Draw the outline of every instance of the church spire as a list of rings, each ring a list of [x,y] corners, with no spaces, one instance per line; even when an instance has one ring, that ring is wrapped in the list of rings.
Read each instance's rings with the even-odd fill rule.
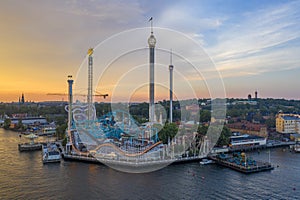
[[[21,103],[24,104],[25,102],[24,94],[22,92]]]

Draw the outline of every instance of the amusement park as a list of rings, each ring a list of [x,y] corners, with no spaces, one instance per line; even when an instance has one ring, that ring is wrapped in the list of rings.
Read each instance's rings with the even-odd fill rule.
[[[93,59],[94,49],[90,48],[87,55],[88,71],[88,79],[87,102],[75,101],[74,103],[73,86],[74,81],[71,75],[68,78],[68,104],[65,109],[68,113],[68,123],[67,134],[68,141],[64,152],[63,157],[69,159],[90,160],[100,162],[113,168],[122,171],[137,173],[153,171],[164,167],[174,162],[182,162],[199,160],[207,156],[208,152],[213,148],[212,139],[208,137],[198,138],[196,128],[182,129],[180,121],[176,126],[173,119],[173,78],[172,51],[170,51],[169,80],[169,111],[167,120],[162,120],[162,111],[157,111],[154,94],[155,86],[154,78],[155,52],[156,39],[153,34],[152,17],[151,20],[151,33],[148,39],[149,51],[149,116],[147,122],[140,124],[132,117],[128,110],[128,105],[119,106],[113,105],[114,109],[110,112],[98,117],[93,100]],[[164,142],[159,138],[159,131],[167,124],[173,124],[177,127],[173,132],[168,134],[168,138]],[[108,94],[100,95],[105,98]]]

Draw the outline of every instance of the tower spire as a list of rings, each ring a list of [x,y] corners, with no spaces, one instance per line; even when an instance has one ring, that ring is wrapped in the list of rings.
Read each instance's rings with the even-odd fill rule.
[[[24,93],[22,93],[21,102],[23,105],[25,102]]]
[[[155,54],[155,48],[156,40],[153,34],[153,26],[152,22],[153,18],[152,17],[148,20],[151,22],[151,34],[149,38],[148,37],[149,53],[149,93],[149,121],[150,123],[154,123],[156,121],[155,118],[155,113],[154,96],[155,92],[154,83],[154,72]]]

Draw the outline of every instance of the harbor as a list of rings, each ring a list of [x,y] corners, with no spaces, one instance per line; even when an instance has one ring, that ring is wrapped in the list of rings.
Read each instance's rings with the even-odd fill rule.
[[[132,174],[122,173],[98,163],[80,162],[73,160],[62,159],[60,163],[43,165],[41,151],[34,151],[27,153],[19,152],[17,148],[19,140],[15,132],[0,129],[0,152],[1,168],[6,173],[0,173],[0,180],[6,183],[1,185],[0,190],[1,198],[6,199],[45,199],[52,195],[55,190],[55,198],[62,199],[95,198],[99,195],[113,199],[125,199],[134,196],[139,199],[152,199],[149,197],[158,198],[170,199],[175,196],[182,199],[220,199],[229,198],[234,199],[237,197],[244,199],[264,199],[266,196],[271,199],[295,199],[295,196],[299,195],[300,187],[296,174],[300,174],[300,155],[289,151],[283,151],[283,147],[267,149],[269,150],[262,149],[259,154],[256,151],[247,153],[256,160],[268,160],[269,155],[268,151],[271,150],[271,162],[275,166],[274,170],[248,175],[216,164],[200,165],[198,161],[181,164],[174,164],[155,172],[144,174]],[[246,191],[241,194],[241,190]]]
[[[234,170],[240,172],[247,174],[264,171],[274,170],[274,166],[270,162],[257,160],[253,160],[252,158],[245,158],[246,153],[241,153],[245,148],[236,149],[235,151],[231,151],[225,148],[221,150],[218,148],[214,148],[211,152],[226,152],[226,154],[222,153],[211,153],[207,155],[202,155],[183,157],[179,157],[161,160],[145,160],[138,159],[124,160],[113,159],[106,157],[95,157],[90,153],[75,151],[73,153],[67,152],[60,142],[53,143],[41,142],[36,143],[28,143],[18,144],[19,151],[29,151],[42,150],[43,159],[43,163],[56,162],[60,162],[62,158],[66,161],[73,161],[107,165],[110,166],[114,166],[120,169],[127,170],[131,168],[135,169],[146,167],[150,167],[151,170],[153,166],[164,166],[173,164],[197,163],[200,161],[205,164],[212,163],[205,160],[210,159],[214,163]],[[283,148],[290,148],[289,147],[293,149],[297,147],[297,145],[290,147],[291,143],[284,142],[279,145],[275,146],[268,146],[258,147],[246,152],[257,152],[257,150],[261,150],[269,148]],[[52,158],[48,158],[49,154],[49,150],[53,153]]]

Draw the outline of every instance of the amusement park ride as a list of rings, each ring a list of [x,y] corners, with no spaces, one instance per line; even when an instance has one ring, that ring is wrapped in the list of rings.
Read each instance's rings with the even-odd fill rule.
[[[69,113],[68,134],[69,143],[68,141],[66,152],[70,154],[76,154],[86,156],[92,156],[98,159],[108,159],[128,161],[134,159],[142,159],[157,158],[161,156],[164,145],[159,141],[158,130],[153,125],[153,123],[146,123],[139,127],[130,114],[121,110],[117,110],[97,118],[95,106],[92,101],[92,93],[91,89],[92,85],[93,50],[94,49],[89,49],[88,54],[89,69],[88,76],[88,97],[87,103],[82,103],[78,101],[73,104],[73,96],[72,85],[73,83],[72,76],[68,76],[69,92],[69,104],[65,109]],[[104,98],[108,95],[102,95]]]

